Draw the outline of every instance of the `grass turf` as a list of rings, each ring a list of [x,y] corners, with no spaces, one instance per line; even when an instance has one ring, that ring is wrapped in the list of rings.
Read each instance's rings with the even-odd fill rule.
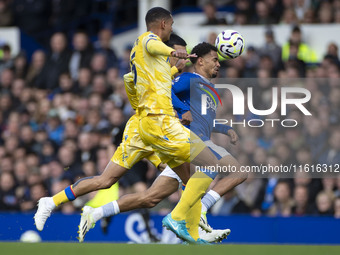
[[[61,255],[68,254],[91,255],[131,255],[151,255],[155,254],[160,255],[175,255],[184,254],[203,255],[226,254],[231,255],[233,254],[270,255],[340,255],[340,246],[325,246],[285,245],[234,245],[230,244],[226,245],[199,246],[154,244],[140,244],[94,243],[31,243],[22,243],[11,242],[7,243],[0,243],[0,255]]]

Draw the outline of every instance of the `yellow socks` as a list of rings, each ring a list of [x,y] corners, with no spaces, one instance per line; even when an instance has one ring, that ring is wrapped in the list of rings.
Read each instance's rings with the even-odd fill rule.
[[[67,188],[53,196],[53,200],[56,206],[58,206],[63,203],[70,201],[72,201],[76,199],[76,196],[73,191],[71,186],[68,186]]]
[[[186,218],[186,214],[190,211],[188,210],[202,197],[212,181],[212,178],[211,178],[204,173],[200,172],[196,172],[189,180],[179,202],[171,213],[171,216],[173,219],[178,221],[187,219]]]
[[[202,206],[200,198],[193,206],[189,211],[187,214],[186,221],[186,226],[190,235],[196,240],[199,238],[199,225],[201,213],[201,208]]]

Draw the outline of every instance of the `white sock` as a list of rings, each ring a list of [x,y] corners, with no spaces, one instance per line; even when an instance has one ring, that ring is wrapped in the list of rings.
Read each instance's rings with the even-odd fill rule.
[[[218,193],[213,190],[211,190],[206,194],[205,194],[201,200],[202,204],[202,212],[207,212],[221,197]]]
[[[95,221],[95,222],[101,219],[102,217],[103,219],[103,208],[101,207],[97,207],[99,208],[94,208],[96,209],[92,212],[94,213],[92,214]]]
[[[112,216],[120,213],[120,209],[116,200],[105,205],[95,209],[93,213],[94,220],[97,221],[102,218]]]

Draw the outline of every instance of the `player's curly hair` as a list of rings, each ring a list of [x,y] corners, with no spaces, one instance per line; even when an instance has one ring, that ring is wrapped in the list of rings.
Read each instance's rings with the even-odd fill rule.
[[[198,57],[194,57],[190,58],[190,61],[194,64],[196,63],[198,58],[201,57],[202,57],[210,53],[210,51],[214,51],[217,52],[217,48],[214,46],[206,42],[202,42],[197,45],[192,49],[191,54],[196,54],[197,56]]]

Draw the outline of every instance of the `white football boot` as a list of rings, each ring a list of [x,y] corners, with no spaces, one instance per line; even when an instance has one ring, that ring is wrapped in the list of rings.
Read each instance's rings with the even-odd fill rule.
[[[212,229],[212,232],[206,232],[206,231],[199,228],[199,234],[200,238],[210,243],[215,243],[222,242],[225,238],[226,240],[227,236],[231,233],[231,230],[229,229],[216,229],[218,230]]]
[[[50,218],[51,213],[55,208],[56,207],[53,201],[53,198],[51,197],[42,197],[38,202],[38,208],[36,214],[34,215],[34,219],[37,230],[42,231],[44,227],[46,221],[49,216]]]
[[[78,232],[79,236],[78,237],[79,242],[83,242],[86,234],[89,230],[95,227],[95,225],[96,221],[94,220],[93,213],[95,209],[89,206],[84,206],[82,210],[81,218]]]
[[[207,214],[206,212],[202,212],[201,215],[199,225],[201,228],[207,232],[212,232],[213,228],[212,230],[212,227],[208,224],[206,215]]]

